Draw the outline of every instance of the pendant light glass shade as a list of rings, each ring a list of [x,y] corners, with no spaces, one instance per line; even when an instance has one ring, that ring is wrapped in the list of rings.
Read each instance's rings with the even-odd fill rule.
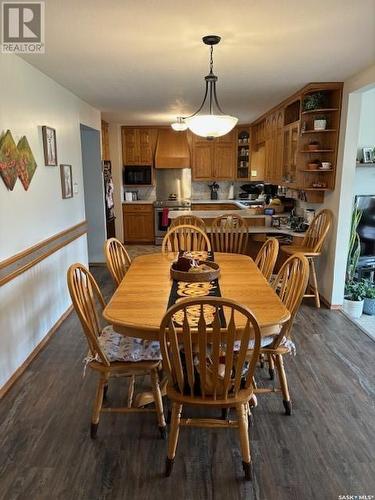
[[[198,115],[185,119],[187,125],[190,130],[196,135],[208,138],[214,138],[222,136],[228,133],[236,126],[238,119],[232,116],[228,115],[217,115],[211,114],[199,115]]]
[[[172,123],[171,126],[173,130],[178,131],[183,131],[187,130],[188,127],[182,117],[178,117],[176,122]]]

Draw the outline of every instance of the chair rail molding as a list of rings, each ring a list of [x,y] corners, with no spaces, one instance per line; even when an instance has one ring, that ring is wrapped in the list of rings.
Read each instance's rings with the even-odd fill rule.
[[[15,278],[40,262],[52,254],[70,243],[76,239],[87,233],[87,221],[85,220],[54,235],[6,259],[0,262],[0,287]]]

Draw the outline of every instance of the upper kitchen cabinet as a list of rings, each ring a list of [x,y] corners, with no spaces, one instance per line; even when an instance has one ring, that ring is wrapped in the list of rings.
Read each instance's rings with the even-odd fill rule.
[[[236,161],[236,131],[234,130],[228,134],[219,138],[208,140],[197,136],[193,136],[192,141],[192,176],[193,180],[231,180],[235,179]]]
[[[190,168],[190,153],[187,136],[187,131],[176,132],[169,127],[159,129],[155,157],[155,168],[161,169],[178,168]]]
[[[140,128],[132,127],[122,127],[122,141],[123,163],[125,165],[153,165],[153,160],[157,133],[156,129],[138,127]]]
[[[324,199],[324,192],[335,188],[336,167],[342,95],[342,83],[311,83],[258,119],[251,126],[251,145],[254,158],[251,164],[252,170],[256,162],[259,166],[264,160],[264,180],[271,183],[281,185],[298,192],[294,195],[302,200],[314,203],[322,203]],[[256,154],[259,150],[263,154]]]
[[[213,166],[214,150],[212,141],[204,140],[206,141],[198,141],[193,143],[192,166],[192,176],[193,180],[209,180],[213,178]]]

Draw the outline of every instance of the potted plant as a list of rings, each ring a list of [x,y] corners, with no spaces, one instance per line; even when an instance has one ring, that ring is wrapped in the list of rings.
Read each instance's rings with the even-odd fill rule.
[[[326,103],[326,96],[321,92],[314,92],[316,93],[309,94],[304,97],[303,102],[303,110],[306,111],[313,111],[317,109],[325,107]]]
[[[319,150],[320,146],[320,143],[317,141],[310,141],[308,145],[308,150],[313,151]]]
[[[364,303],[364,299],[366,292],[366,284],[362,281],[356,281],[352,281],[347,283],[345,287],[345,293],[343,306],[343,310],[354,319],[357,319],[361,317],[363,310]]]
[[[372,315],[371,316],[375,315],[375,284],[372,282],[367,282],[366,285],[366,289],[364,301],[364,305],[363,312],[368,315]]]
[[[321,161],[317,159],[315,159],[308,163],[308,169],[311,170],[317,170],[321,168]]]
[[[324,116],[316,116],[314,119],[314,130],[316,131],[325,130],[327,126],[327,118]]]

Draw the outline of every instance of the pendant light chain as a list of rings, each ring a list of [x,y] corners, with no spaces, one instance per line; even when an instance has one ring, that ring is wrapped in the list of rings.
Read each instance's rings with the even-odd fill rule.
[[[211,44],[210,49],[210,74],[213,74],[213,47]]]

